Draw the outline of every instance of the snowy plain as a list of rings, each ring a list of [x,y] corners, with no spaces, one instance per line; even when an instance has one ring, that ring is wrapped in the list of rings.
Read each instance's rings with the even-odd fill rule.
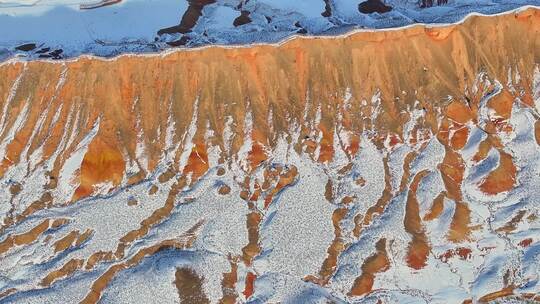
[[[494,14],[518,8],[525,5],[540,6],[540,0],[483,0],[479,1],[461,0],[450,0],[447,4],[425,8],[420,7],[419,1],[409,0],[389,0],[385,3],[393,8],[391,12],[364,14],[359,12],[358,5],[362,0],[330,0],[331,16],[324,17],[325,0],[282,1],[257,0],[245,1],[231,0],[219,0],[204,7],[194,27],[189,32],[158,35],[158,30],[178,25],[190,4],[185,0],[124,0],[116,4],[88,10],[80,10],[80,5],[89,2],[78,0],[13,0],[0,2],[0,61],[11,57],[34,58],[69,58],[84,54],[109,57],[124,53],[152,53],[171,48],[168,43],[183,40],[184,47],[193,47],[209,45],[239,45],[257,43],[275,43],[295,35],[335,35],[362,28],[371,29],[400,27],[416,23],[435,24],[457,22],[471,13]],[[234,20],[241,15],[241,11],[249,13],[250,22],[239,26],[233,26]],[[18,46],[31,44],[32,50],[17,50]]]

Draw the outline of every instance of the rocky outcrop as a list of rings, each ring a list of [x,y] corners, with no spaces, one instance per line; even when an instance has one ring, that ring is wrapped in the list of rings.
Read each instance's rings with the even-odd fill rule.
[[[388,12],[392,10],[392,7],[387,5],[381,1],[379,0],[369,0],[367,1],[361,2],[358,6],[358,11],[359,9],[360,13],[366,14],[377,13],[384,13]]]

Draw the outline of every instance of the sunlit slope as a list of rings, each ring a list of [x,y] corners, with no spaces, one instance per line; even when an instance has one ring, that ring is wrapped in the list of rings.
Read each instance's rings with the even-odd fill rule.
[[[327,300],[338,301],[385,299],[389,303],[411,299],[433,303],[461,303],[467,300],[482,301],[514,295],[523,298],[538,298],[540,171],[540,10],[532,10],[492,17],[471,17],[461,24],[442,27],[417,26],[391,31],[363,32],[336,38],[297,38],[279,46],[265,45],[241,48],[216,47],[151,56],[123,56],[109,60],[85,57],[63,62],[8,62],[0,65],[0,208],[1,302],[75,301],[121,303],[153,298],[158,289],[164,303],[195,298],[198,302],[271,301]]]

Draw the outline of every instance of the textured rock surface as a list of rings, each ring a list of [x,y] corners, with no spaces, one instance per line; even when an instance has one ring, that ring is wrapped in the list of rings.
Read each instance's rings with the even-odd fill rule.
[[[339,38],[297,38],[282,45],[227,49],[216,47],[151,56],[123,56],[108,60],[87,57],[55,62],[4,62],[0,68],[0,302],[41,303],[102,303],[247,302],[411,302],[440,303],[487,302],[498,298],[539,300],[539,292],[540,114],[540,10],[531,9],[494,17],[471,17],[461,24],[441,27],[416,26],[398,30],[359,33]]]

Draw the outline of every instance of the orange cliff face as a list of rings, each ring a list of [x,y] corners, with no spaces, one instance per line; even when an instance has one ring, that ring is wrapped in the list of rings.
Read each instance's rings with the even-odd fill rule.
[[[122,56],[108,60],[86,57],[63,62],[4,62],[0,67],[0,174],[11,190],[3,196],[9,205],[0,215],[1,231],[9,233],[0,255],[19,247],[38,243],[55,244],[43,236],[50,225],[36,226],[13,235],[9,230],[49,209],[92,203],[95,197],[107,197],[145,183],[152,183],[145,192],[159,204],[138,224],[119,234],[107,248],[89,246],[92,256],[69,259],[43,275],[48,286],[58,278],[68,278],[77,271],[92,271],[94,264],[113,260],[115,264],[87,292],[86,302],[96,302],[116,274],[167,248],[187,248],[199,232],[189,232],[189,242],[168,239],[140,250],[135,257],[124,256],[134,244],[151,234],[153,227],[174,216],[175,208],[198,200],[188,193],[198,182],[217,175],[215,200],[220,202],[232,197],[246,207],[240,217],[247,236],[238,252],[226,252],[226,265],[234,265],[234,271],[223,271],[224,299],[246,299],[255,295],[265,267],[258,269],[257,257],[265,251],[266,216],[283,207],[280,198],[306,178],[305,169],[290,156],[294,152],[326,174],[320,188],[328,211],[329,240],[312,269],[298,276],[322,288],[332,288],[349,297],[364,296],[383,288],[385,283],[378,280],[394,270],[397,262],[413,273],[421,273],[438,259],[445,263],[487,254],[470,249],[481,233],[492,233],[473,208],[483,208],[502,199],[520,184],[518,176],[524,161],[507,148],[520,129],[517,110],[530,111],[533,144],[540,145],[538,86],[540,82],[540,10],[532,9],[493,17],[470,17],[461,24],[441,27],[414,26],[403,29],[355,33],[345,37],[292,39],[278,46],[264,45],[234,48],[213,47],[148,56]],[[369,232],[385,218],[388,208],[404,209],[398,224],[404,242],[394,241],[392,236]],[[354,245],[366,235],[374,239],[347,282],[339,273]],[[197,290],[203,288],[204,277],[179,264],[171,279],[180,291],[190,287],[184,281],[195,277]],[[60,252],[94,242],[90,232],[96,227],[76,228]],[[381,172],[357,168],[363,154],[372,149],[381,155]],[[136,208],[147,202],[132,191],[124,208]],[[428,196],[423,189],[430,180],[437,180],[436,195]],[[519,219],[536,226],[533,212],[527,209]],[[517,290],[517,280],[496,285],[501,290]],[[423,154],[435,159],[428,167],[422,167]],[[472,173],[477,165],[487,166],[485,174]],[[439,237],[450,242],[444,251],[436,241]],[[281,144],[286,144],[286,157],[279,156]],[[371,202],[365,193],[375,193],[379,196]],[[395,254],[395,246],[402,246],[403,255]],[[28,287],[16,286],[7,295]],[[526,237],[528,246],[539,239]],[[468,294],[476,299],[489,293]],[[197,292],[199,298],[210,301],[204,293]],[[398,151],[404,151],[404,158],[394,157]],[[445,212],[452,212],[445,227]],[[452,252],[468,252],[454,258]],[[73,240],[87,231],[83,240]],[[441,148],[433,155],[433,144]],[[436,222],[441,232],[434,232]]]
[[[399,134],[406,119],[398,112],[419,98],[435,108],[444,104],[443,97],[449,95],[462,100],[467,87],[480,71],[498,79],[505,79],[510,65],[519,71],[530,70],[538,60],[538,39],[522,41],[519,37],[535,35],[539,31],[537,10],[530,9],[523,12],[490,18],[474,17],[468,19],[461,25],[427,28],[416,26],[400,30],[358,33],[344,38],[294,39],[279,47],[269,46],[227,49],[212,47],[200,50],[176,52],[162,56],[124,56],[111,60],[83,58],[63,63],[36,62],[22,63],[5,63],[0,70],[4,104],[10,99],[6,119],[6,126],[12,126],[24,107],[28,106],[25,124],[7,145],[2,169],[17,161],[21,151],[30,144],[29,154],[36,148],[38,142],[45,141],[44,158],[48,158],[61,139],[63,128],[76,129],[74,144],[79,143],[99,117],[101,125],[95,137],[88,146],[80,170],[81,187],[77,197],[88,195],[93,184],[110,181],[117,187],[126,168],[121,161],[134,160],[138,140],[143,143],[148,161],[147,171],[154,170],[164,146],[166,123],[171,118],[177,131],[174,141],[178,141],[189,125],[196,100],[199,104],[193,141],[201,141],[196,150],[204,147],[205,128],[223,130],[227,116],[231,116],[238,131],[242,128],[246,113],[252,111],[254,129],[250,135],[257,138],[253,145],[252,166],[265,159],[259,150],[274,144],[275,135],[285,129],[289,121],[314,119],[319,104],[323,110],[318,130],[322,131],[321,149],[318,159],[324,162],[332,159],[333,130],[343,92],[350,88],[353,95],[345,124],[356,133],[364,128]],[[362,116],[371,114],[372,109],[362,105],[362,100],[370,100],[375,90],[380,90],[382,110],[374,126],[362,122]],[[459,126],[466,122],[470,111],[460,102],[454,101],[448,109],[448,117]],[[458,128],[450,140],[453,148],[463,147],[467,128]],[[504,118],[511,110],[512,95],[506,91],[510,105],[498,103],[490,106]],[[44,126],[32,138],[31,133],[44,110],[47,115]],[[234,136],[231,152],[238,151],[244,136]],[[222,134],[215,134],[215,142],[225,151]],[[8,98],[14,83],[19,76],[18,90]],[[527,89],[529,77],[521,79],[520,85]],[[54,127],[51,117],[61,114]],[[307,98],[311,103],[304,116]],[[66,158],[71,151],[60,151]]]

